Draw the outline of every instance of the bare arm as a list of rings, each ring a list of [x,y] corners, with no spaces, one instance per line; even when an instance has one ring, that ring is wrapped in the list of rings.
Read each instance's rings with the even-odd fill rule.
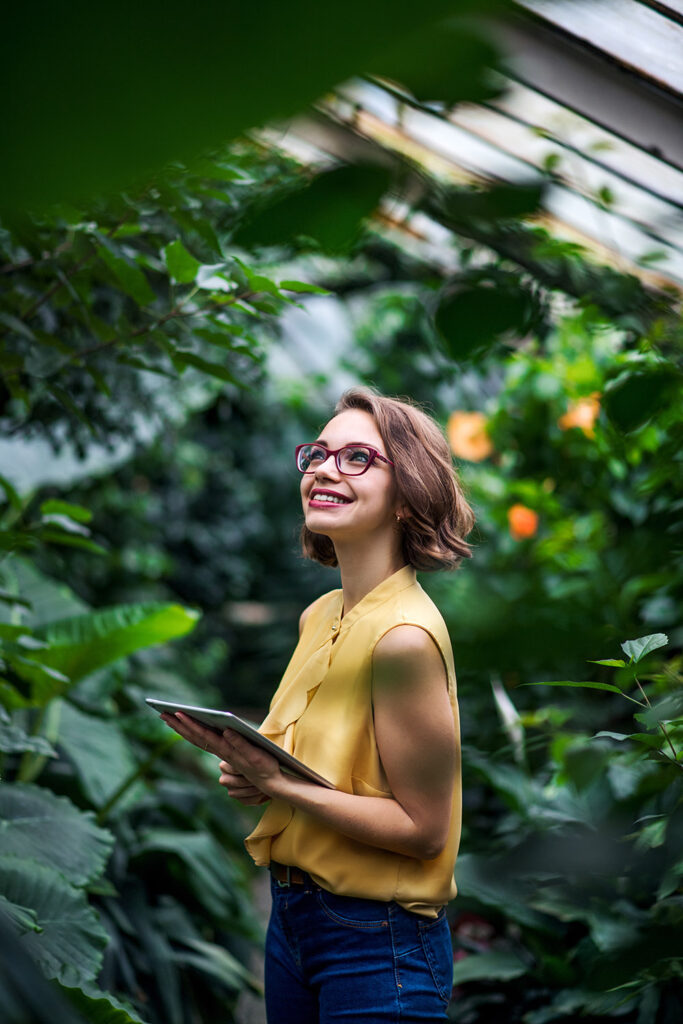
[[[352,839],[421,859],[435,858],[445,846],[449,826],[455,763],[455,735],[444,666],[439,651],[430,636],[417,626],[396,626],[376,644],[373,662],[373,698],[377,744],[393,798],[370,797],[329,790],[281,773],[276,760],[232,732],[225,734],[230,764],[262,792],[298,807]],[[221,776],[221,782],[231,790],[230,778]]]

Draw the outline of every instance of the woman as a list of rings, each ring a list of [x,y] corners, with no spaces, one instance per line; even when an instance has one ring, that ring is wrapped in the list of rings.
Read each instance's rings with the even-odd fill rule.
[[[471,553],[465,539],[474,519],[455,477],[447,442],[435,422],[412,403],[385,397],[368,388],[354,388],[344,394],[318,440],[296,447],[303,508],[302,544],[306,556],[340,569],[342,587],[315,600],[301,615],[299,641],[260,731],[336,785],[331,790],[281,772],[275,759],[230,730],[220,738],[184,716],[163,716],[181,735],[221,758],[219,783],[244,804],[270,803],[245,845],[256,863],[271,868],[273,905],[266,946],[266,1005],[269,1024],[444,1020],[451,989],[452,952],[445,905],[455,894],[453,871],[460,835],[460,748],[452,650],[443,618],[416,580],[415,569],[454,568]]]

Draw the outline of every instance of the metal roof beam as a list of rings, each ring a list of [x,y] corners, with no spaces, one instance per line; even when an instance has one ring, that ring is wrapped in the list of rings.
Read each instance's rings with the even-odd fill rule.
[[[511,76],[587,118],[631,143],[678,168],[683,170],[683,102],[668,91],[661,90],[611,58],[582,43],[562,28],[520,16],[500,26],[501,41],[508,55],[507,64]]]

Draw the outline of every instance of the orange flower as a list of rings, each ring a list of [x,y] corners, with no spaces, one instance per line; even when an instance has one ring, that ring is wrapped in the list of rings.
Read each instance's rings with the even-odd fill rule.
[[[535,535],[537,531],[539,518],[537,513],[531,509],[521,504],[515,504],[509,508],[507,514],[510,532],[513,539],[518,540],[529,538]]]
[[[595,437],[594,423],[598,416],[600,408],[600,392],[594,392],[589,396],[578,399],[569,403],[567,412],[557,420],[560,429],[565,430],[576,427],[582,430],[587,437]]]
[[[453,454],[468,461],[479,462],[491,455],[494,450],[486,431],[487,418],[482,412],[472,412],[456,411],[450,415],[447,425],[447,434],[450,446]]]

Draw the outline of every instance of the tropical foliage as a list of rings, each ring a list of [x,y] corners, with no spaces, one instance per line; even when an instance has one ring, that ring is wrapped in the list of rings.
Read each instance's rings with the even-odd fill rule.
[[[0,584],[0,757],[0,906],[0,983],[7,1020],[169,1021],[232,1020],[239,991],[259,987],[245,965],[261,934],[248,898],[249,868],[240,842],[249,823],[216,786],[213,760],[172,737],[143,705],[146,693],[263,709],[292,648],[301,606],[337,581],[296,554],[297,494],[288,459],[294,443],[317,429],[345,380],[362,380],[427,403],[444,425],[477,516],[474,560],[455,574],[421,579],[444,612],[453,639],[463,712],[465,827],[451,916],[456,945],[454,1019],[464,1022],[620,1019],[633,1024],[668,1024],[681,1016],[683,689],[681,683],[680,410],[680,325],[675,295],[653,290],[539,228],[532,216],[543,201],[543,184],[455,189],[385,154],[379,162],[303,166],[253,137],[217,147],[189,165],[176,161],[120,193],[6,216],[0,235],[3,296],[0,418],[15,461],[3,463]],[[410,84],[412,104],[486,96],[491,46],[459,26],[429,70],[387,50],[375,66]],[[457,271],[400,242],[372,212],[386,198],[408,200],[452,233]],[[350,340],[322,372],[288,338],[288,317],[324,308],[351,326]],[[455,83],[443,74],[456,41],[468,56]],[[50,454],[35,471],[22,459],[47,441]],[[84,458],[61,470],[57,459],[70,451]],[[282,113],[306,91],[272,103]],[[290,371],[276,368],[282,351],[292,352]],[[214,138],[205,121],[196,127],[205,142]],[[123,157],[114,176],[133,172]]]

